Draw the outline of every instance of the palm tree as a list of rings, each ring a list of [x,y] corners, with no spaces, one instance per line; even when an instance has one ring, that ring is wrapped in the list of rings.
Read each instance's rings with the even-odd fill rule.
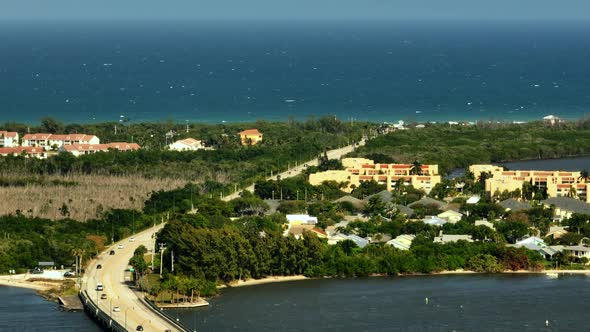
[[[422,164],[417,160],[416,160],[412,163],[412,167],[410,169],[410,175],[422,175]]]
[[[584,182],[588,182],[588,181],[590,178],[590,173],[585,169],[580,172],[580,175],[578,179],[583,181]]]

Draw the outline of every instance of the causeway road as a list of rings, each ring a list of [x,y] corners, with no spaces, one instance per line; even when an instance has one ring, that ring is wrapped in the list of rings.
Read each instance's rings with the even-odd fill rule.
[[[90,299],[102,310],[129,331],[135,331],[141,325],[144,331],[178,331],[178,329],[158,315],[154,314],[140,298],[134,289],[129,287],[125,280],[125,275],[129,260],[138,246],[143,245],[147,248],[154,248],[154,240],[153,235],[162,228],[163,223],[134,235],[133,242],[130,238],[117,242],[96,258],[86,270],[82,289],[87,291]],[[96,287],[101,282],[105,290],[97,292]],[[100,299],[102,294],[106,294],[106,299]],[[110,251],[114,251],[114,255],[110,255]],[[98,264],[102,268],[97,268]],[[119,310],[115,311],[116,306]]]
[[[135,331],[137,327],[141,325],[144,331],[179,331],[173,325],[150,310],[147,306],[138,296],[135,290],[129,287],[125,280],[125,270],[129,267],[128,263],[135,249],[142,244],[147,248],[154,248],[154,236],[164,225],[160,224],[134,235],[133,241],[129,238],[117,242],[96,258],[86,270],[82,289],[86,290],[91,300],[102,310],[123,326],[129,331]],[[295,176],[304,171],[306,167],[319,165],[317,158],[266,179],[275,179],[279,174],[282,179]],[[365,144],[366,138],[359,142],[337,149],[327,151],[328,159],[339,159],[356,148]],[[242,190],[254,191],[254,184],[222,198],[227,201],[238,197]],[[99,282],[103,285],[104,291],[97,291],[96,287]],[[100,299],[102,294],[107,294],[107,299]],[[114,250],[114,255],[109,254]],[[101,264],[101,269],[96,267]],[[115,311],[116,306],[119,310]]]

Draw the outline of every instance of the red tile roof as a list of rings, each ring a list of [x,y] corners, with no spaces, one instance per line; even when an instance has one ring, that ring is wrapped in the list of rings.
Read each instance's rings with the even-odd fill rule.
[[[7,137],[16,138],[18,135],[18,133],[16,132],[0,131],[0,137]]]

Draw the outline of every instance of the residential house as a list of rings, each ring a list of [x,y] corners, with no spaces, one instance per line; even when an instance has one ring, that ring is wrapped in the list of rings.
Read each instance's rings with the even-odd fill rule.
[[[251,145],[255,145],[263,141],[263,134],[257,129],[247,129],[242,131],[239,134],[242,145],[246,145],[247,146]]]
[[[100,144],[100,141],[98,137],[94,135],[80,134],[56,134],[38,133],[33,134],[27,134],[23,136],[22,141],[22,146],[26,146],[43,147],[47,150],[53,147],[57,147],[57,148],[68,145],[83,144]]]
[[[447,210],[437,215],[437,217],[438,217],[442,219],[446,219],[449,223],[454,224],[458,222],[462,219],[463,215],[462,213],[452,210]]]
[[[187,138],[185,139],[179,140],[169,145],[169,149],[175,151],[194,151],[202,149],[205,149],[205,145],[203,141],[191,138]]]
[[[21,156],[23,155],[27,157],[31,157],[36,158],[43,159],[47,158],[47,152],[43,148],[39,147],[29,147],[18,146],[14,147],[10,147],[0,148],[0,156]]]
[[[514,212],[525,211],[531,209],[532,207],[530,203],[517,200],[513,198],[509,198],[499,202],[498,204],[506,210],[504,211],[510,211]]]
[[[583,246],[579,245],[575,246],[564,246],[563,248],[563,252],[569,255],[579,258],[584,258],[590,259],[590,247]]]
[[[436,243],[444,243],[442,244],[462,241],[473,242],[472,236],[470,235],[452,235],[442,234],[434,238],[433,242]]]
[[[529,236],[531,237],[527,237],[520,240],[515,243],[515,246],[534,245],[543,247],[547,245],[546,244],[543,239],[540,238],[535,236]]]
[[[542,118],[544,123],[552,126],[554,125],[562,122],[561,118],[558,117],[553,115],[548,115]]]
[[[357,235],[353,234],[347,235],[340,233],[333,236],[330,236],[328,240],[328,244],[333,245],[341,241],[348,240],[353,241],[358,247],[363,248],[369,244],[369,241]]]
[[[476,220],[475,222],[475,226],[484,226],[492,229],[496,229],[495,228],[494,224],[488,221],[486,220],[488,219],[484,219],[480,220]]]
[[[551,237],[555,239],[557,239],[563,236],[569,232],[562,226],[550,226],[549,231],[546,235],[546,237]]]
[[[447,203],[426,196],[424,197],[423,197],[419,200],[408,204],[408,207],[413,208],[417,206],[435,206],[437,209],[442,210],[447,206]]]
[[[410,164],[375,164],[373,160],[362,158],[345,158],[341,160],[345,170],[332,170],[311,174],[309,178],[310,185],[319,185],[325,181],[335,181],[339,183],[345,183],[348,185],[342,190],[350,192],[364,182],[370,181],[374,181],[385,186],[388,191],[398,190],[398,184],[411,185],[415,188],[423,191],[427,193],[437,184],[442,180],[438,172],[438,165],[421,165],[419,172],[421,174],[413,174],[414,166]]]
[[[359,199],[349,195],[347,195],[333,201],[335,203],[344,203],[344,202],[352,204],[353,207],[357,210],[361,211],[365,209],[366,203],[365,201]]]
[[[441,227],[445,224],[449,222],[448,220],[440,218],[436,216],[428,216],[422,220],[424,223],[429,225]]]
[[[415,235],[409,234],[403,234],[396,237],[396,238],[386,242],[386,245],[389,245],[401,250],[409,250],[414,239],[415,239]]]
[[[16,132],[0,131],[0,148],[7,147],[5,148],[15,147],[19,145],[19,134]]]
[[[542,201],[543,205],[547,208],[554,207],[554,217],[558,220],[562,220],[571,217],[573,213],[590,215],[590,204],[584,202],[577,199],[566,197],[552,197]]]
[[[287,223],[286,227],[283,233],[284,237],[291,233],[292,228],[297,226],[307,226],[302,228],[298,227],[296,228],[296,232],[302,233],[303,229],[312,230],[318,222],[317,217],[313,217],[308,215],[300,214],[289,214],[291,215],[286,215]]]

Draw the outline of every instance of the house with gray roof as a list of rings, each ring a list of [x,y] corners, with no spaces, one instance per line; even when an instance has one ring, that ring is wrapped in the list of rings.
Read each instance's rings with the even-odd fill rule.
[[[531,209],[533,207],[528,203],[519,201],[513,198],[509,198],[498,203],[501,206],[507,211],[517,212],[519,211],[523,211]]]
[[[460,241],[474,242],[471,235],[456,235],[448,234],[450,235],[445,234],[441,234],[441,235],[434,238],[433,242],[436,243],[444,243],[442,244]]]
[[[447,203],[426,196],[415,202],[408,204],[408,207],[412,208],[419,205],[425,206],[429,206],[433,205],[442,210],[445,206],[446,208]]]
[[[590,204],[587,203],[578,199],[566,197],[552,197],[542,201],[543,205],[547,208],[554,207],[554,215],[556,219],[561,220],[571,217],[573,213],[590,215]]]

